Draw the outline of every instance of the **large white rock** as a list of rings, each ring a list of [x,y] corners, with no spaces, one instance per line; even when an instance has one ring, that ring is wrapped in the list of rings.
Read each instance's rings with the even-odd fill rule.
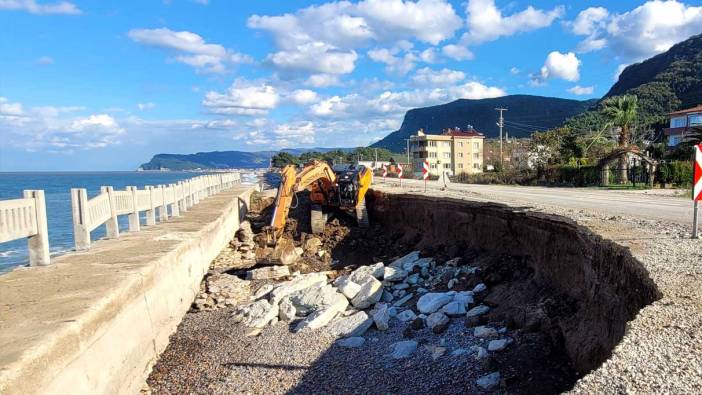
[[[361,290],[361,285],[358,284],[352,281],[347,277],[340,281],[335,281],[334,284],[339,290],[345,296],[349,299],[351,299]]]
[[[483,305],[479,305],[471,309],[467,312],[467,317],[479,316],[487,313],[490,309],[488,306]]]
[[[420,297],[417,303],[417,307],[420,312],[425,314],[429,314],[434,312],[438,310],[453,299],[453,295],[448,293],[426,293]]]
[[[268,266],[247,271],[246,275],[246,279],[249,280],[276,279],[289,276],[290,275],[289,266]]]
[[[495,387],[499,384],[500,380],[500,372],[494,372],[487,375],[483,376],[476,380],[476,384],[480,387],[484,389],[491,389]]]
[[[364,282],[363,282],[359,291],[351,300],[353,306],[359,309],[367,308],[378,302],[382,296],[383,290],[382,283],[372,276],[366,276]]]
[[[483,338],[493,337],[497,336],[497,331],[493,328],[485,326],[479,326],[474,328],[474,337]]]
[[[242,307],[234,313],[233,317],[237,322],[241,322],[248,327],[257,328],[263,328],[275,318],[277,318],[279,313],[279,308],[277,304],[271,304],[265,300],[259,300],[248,305]]]
[[[285,298],[280,302],[279,307],[279,320],[284,322],[288,322],[294,320],[296,316],[296,309],[292,302],[291,302],[289,298]]]
[[[302,316],[309,314],[325,306],[332,304],[336,299],[339,294],[336,289],[332,285],[328,285],[318,285],[306,288],[302,290],[291,293],[288,297],[296,309],[297,313]]]
[[[408,272],[404,270],[393,267],[385,267],[384,272],[383,279],[386,281],[390,281],[395,282],[404,280],[408,276]]]
[[[412,270],[414,262],[418,261],[420,252],[418,251],[414,251],[392,262],[389,266],[390,266],[408,271]]]
[[[417,348],[418,343],[415,341],[408,340],[410,341],[402,341],[394,343],[390,346],[391,356],[394,359],[400,359],[409,357]]]
[[[451,317],[455,317],[465,315],[466,313],[465,305],[463,303],[453,300],[455,301],[450,302],[442,307],[441,310],[443,313]]]
[[[428,327],[433,330],[435,327],[448,324],[450,320],[444,313],[440,312],[434,312],[427,317],[426,321],[427,327]]]
[[[368,316],[366,312],[360,311],[347,317],[341,318],[331,323],[327,328],[332,335],[346,337],[355,337],[362,336],[371,326],[374,322],[372,318]]]
[[[341,294],[337,293],[334,302],[315,311],[299,323],[295,329],[295,333],[299,331],[317,329],[323,327],[333,320],[337,315],[345,310],[348,305],[348,300]]]
[[[488,346],[488,350],[491,351],[500,351],[504,349],[505,349],[508,344],[508,340],[506,339],[500,339],[496,340],[493,340],[489,342]]]
[[[397,314],[397,319],[403,322],[407,322],[412,321],[417,318],[416,314],[413,311],[409,309],[401,312]]]
[[[380,262],[373,265],[367,266],[361,266],[356,269],[349,275],[349,279],[354,282],[358,284],[362,284],[365,278],[370,275],[377,279],[382,279],[384,272],[384,263]]]
[[[378,303],[376,306],[372,316],[376,326],[378,330],[383,331],[389,329],[389,323],[390,317],[388,305],[384,303]]]
[[[317,285],[325,285],[328,279],[324,273],[310,273],[308,274],[301,275],[291,280],[279,284],[269,293],[269,299],[273,304],[277,304],[285,297],[295,292]]]
[[[473,295],[473,291],[461,291],[454,295],[454,301],[457,302],[461,303],[466,307],[474,303]]]
[[[364,344],[365,340],[365,338],[361,337],[351,337],[343,339],[337,341],[337,344],[342,347],[349,348],[356,348],[360,347]]]

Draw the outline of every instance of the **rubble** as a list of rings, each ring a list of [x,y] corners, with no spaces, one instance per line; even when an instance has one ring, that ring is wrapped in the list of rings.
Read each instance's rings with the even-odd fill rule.
[[[246,279],[249,280],[277,279],[280,278],[287,277],[290,275],[289,266],[267,266],[247,271],[246,275]]]

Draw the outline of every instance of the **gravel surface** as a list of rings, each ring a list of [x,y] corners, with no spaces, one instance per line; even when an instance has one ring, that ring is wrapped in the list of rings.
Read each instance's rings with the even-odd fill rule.
[[[367,341],[359,348],[345,348],[335,343],[335,338],[322,330],[293,334],[290,330],[295,326],[281,323],[265,328],[259,336],[247,337],[244,325],[233,325],[230,308],[187,315],[154,369],[148,381],[152,392],[165,394],[198,393],[220,394],[231,393],[277,394],[282,393],[304,394],[317,393],[395,393],[402,394],[425,393],[481,393],[475,382],[476,378],[491,372],[486,370],[493,361],[489,358],[477,360],[469,347],[477,345],[486,348],[490,339],[479,339],[472,336],[472,331],[464,326],[463,320],[453,320],[447,330],[440,335],[435,335],[427,328],[416,331],[411,339],[404,338],[402,333],[408,325],[392,319],[390,329],[382,332],[371,328],[364,336]],[[391,344],[401,340],[413,340],[418,342],[417,350],[408,358],[395,360],[390,357]],[[467,351],[459,355],[450,355],[459,348]]]
[[[641,261],[663,294],[663,298],[642,309],[634,320],[629,323],[625,337],[615,349],[612,356],[599,368],[580,379],[572,390],[573,393],[702,393],[702,240],[690,240],[691,227],[672,222],[636,218],[631,216],[606,214],[595,210],[576,210],[552,205],[528,204],[530,209],[569,217],[599,234],[629,248],[634,256]],[[512,205],[524,207],[524,202],[504,194],[492,194],[453,192],[449,190],[440,192],[444,196],[456,198],[488,200],[494,199]],[[422,189],[389,187],[385,185],[375,188],[390,192],[409,192],[422,195]],[[690,223],[692,218],[692,205],[690,201]],[[431,196],[436,196],[437,191],[431,191]]]

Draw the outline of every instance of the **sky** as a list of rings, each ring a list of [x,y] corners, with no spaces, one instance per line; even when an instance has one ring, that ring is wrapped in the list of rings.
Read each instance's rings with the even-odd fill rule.
[[[327,2],[267,0],[144,0],[138,1],[0,0],[0,171],[67,170],[132,170],[158,153],[189,153],[220,150],[254,151],[285,148],[367,146],[399,128],[406,110],[449,102],[459,98],[478,99],[513,94],[528,94],[578,99],[599,98],[607,92],[625,66],[665,51],[672,45],[702,31],[702,3],[687,1],[619,1],[377,0]]]

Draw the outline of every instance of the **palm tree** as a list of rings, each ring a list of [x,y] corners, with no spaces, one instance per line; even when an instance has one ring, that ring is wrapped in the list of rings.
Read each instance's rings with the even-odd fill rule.
[[[604,101],[603,106],[603,111],[606,116],[609,117],[614,126],[619,127],[618,146],[620,149],[628,147],[630,140],[630,129],[636,118],[637,114],[637,107],[638,101],[636,95],[624,95],[610,98]],[[628,170],[627,156],[623,154],[618,158],[619,178],[619,183],[626,184],[628,181],[627,169]]]

